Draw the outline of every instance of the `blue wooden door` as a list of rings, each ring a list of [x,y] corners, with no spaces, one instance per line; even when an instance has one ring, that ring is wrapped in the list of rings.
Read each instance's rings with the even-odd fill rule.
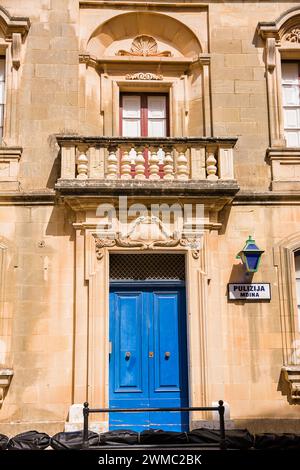
[[[109,374],[110,392],[110,408],[130,408],[179,407],[188,406],[187,348],[186,339],[185,287],[175,287],[161,286],[152,288],[139,286],[135,288],[120,285],[111,287],[110,296],[110,341],[111,345]],[[172,412],[144,412],[142,413],[110,413],[110,429],[127,428],[139,431],[150,428],[156,428],[172,430],[188,430],[188,413]]]

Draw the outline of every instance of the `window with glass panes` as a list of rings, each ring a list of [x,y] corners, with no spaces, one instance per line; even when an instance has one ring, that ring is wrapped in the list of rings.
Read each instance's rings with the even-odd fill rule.
[[[287,147],[300,147],[300,61],[284,61],[282,64],[282,88],[283,102],[284,124],[284,131]]]
[[[127,137],[165,137],[169,135],[169,116],[168,95],[161,93],[122,93],[120,96],[120,135]],[[151,153],[149,149],[145,149],[143,153],[145,161],[145,174],[149,176],[149,160]],[[163,177],[163,171],[162,166],[165,153],[160,147],[157,152],[160,167],[159,176]],[[131,162],[134,166],[136,155],[136,151],[132,148],[130,152]],[[131,173],[134,174],[133,168]]]
[[[4,115],[5,94],[5,58],[2,56],[0,56],[0,139],[2,139],[3,135]]]
[[[300,332],[300,251],[297,251],[295,254],[295,263],[296,283],[296,296],[297,300],[298,316],[298,329]]]

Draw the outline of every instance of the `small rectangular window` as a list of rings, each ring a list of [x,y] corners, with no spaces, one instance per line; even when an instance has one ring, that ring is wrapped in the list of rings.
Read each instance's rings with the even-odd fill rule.
[[[284,123],[284,131],[287,147],[300,147],[300,62],[287,61],[282,63],[282,91],[283,101]]]
[[[0,140],[1,142],[3,136],[4,116],[5,95],[5,58],[2,56],[0,56]]]

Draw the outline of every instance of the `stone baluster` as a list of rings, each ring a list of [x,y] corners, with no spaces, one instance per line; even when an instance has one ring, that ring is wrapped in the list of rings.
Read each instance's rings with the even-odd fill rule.
[[[137,154],[136,158],[135,173],[135,179],[139,180],[143,180],[146,178],[145,173],[145,161],[143,153],[144,149],[144,147],[136,147],[135,149]]]
[[[187,148],[186,146],[176,146],[176,149],[178,153],[176,161],[176,174],[177,180],[188,180],[189,175],[188,166],[188,160],[186,156],[186,152]]]
[[[207,151],[206,165],[207,179],[213,181],[217,180],[218,179],[217,170],[217,165],[216,167],[217,161],[215,157],[215,149],[208,148]]]
[[[120,171],[121,175],[121,179],[125,180],[130,179],[132,178],[131,173],[131,158],[129,154],[132,147],[128,146],[122,145],[121,150],[121,165]]]
[[[107,172],[107,179],[114,180],[112,179],[117,179],[118,175],[118,164],[117,151],[117,147],[118,146],[114,145],[108,148],[109,153],[107,163],[108,161]]]
[[[149,179],[152,180],[158,180],[160,179],[159,172],[159,162],[158,151],[158,147],[150,147],[149,150],[150,153],[149,158]]]
[[[77,179],[87,179],[88,177],[88,159],[87,155],[83,152],[81,152],[77,158]]]
[[[165,153],[163,164],[164,175],[163,178],[165,180],[170,180],[168,181],[174,180],[174,169],[172,152],[172,148],[170,147],[164,147],[163,149]]]

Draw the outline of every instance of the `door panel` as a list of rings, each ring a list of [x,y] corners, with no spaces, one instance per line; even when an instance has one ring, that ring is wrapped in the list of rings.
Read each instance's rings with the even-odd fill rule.
[[[154,350],[153,367],[149,367],[149,397],[150,407],[183,407],[188,406],[188,398],[187,389],[188,379],[187,372],[186,329],[185,298],[185,289],[167,290],[153,291],[153,320],[153,338]],[[156,412],[150,414],[150,427],[160,427],[163,429],[187,431],[189,422],[187,412]]]
[[[143,333],[147,328],[147,312],[145,307],[145,300],[143,292],[117,290],[110,293],[110,339],[111,343],[110,366],[109,372],[110,376],[109,383],[110,408],[129,408],[133,407],[142,408],[147,407],[149,402],[148,397],[148,346],[145,342]],[[131,428],[142,430],[149,426],[149,414],[143,413],[122,413],[110,413],[110,429]],[[126,353],[130,353],[129,357]]]
[[[188,405],[187,382],[186,324],[185,305],[185,288],[168,289],[163,287],[154,290],[150,288],[143,287],[139,291],[126,288],[111,288],[110,299],[110,340],[112,344],[112,352],[110,356],[110,408],[171,407],[183,407]],[[125,428],[140,430],[151,427],[159,427],[164,429],[183,430],[188,430],[188,413],[172,412],[144,413],[110,413],[110,429]]]
[[[117,299],[116,310],[116,344],[119,354],[116,354],[116,370],[118,370],[118,374],[115,386],[116,391],[125,390],[142,392],[142,341],[142,317],[139,312],[142,311],[142,303],[141,294],[124,295],[120,294]],[[137,334],[133,335],[132,332],[136,330]]]
[[[160,293],[154,292],[154,328],[155,336],[154,340],[155,360],[155,378],[152,392],[163,391],[179,391],[180,387],[179,378],[179,355],[178,346],[179,342],[178,321],[178,293]]]

